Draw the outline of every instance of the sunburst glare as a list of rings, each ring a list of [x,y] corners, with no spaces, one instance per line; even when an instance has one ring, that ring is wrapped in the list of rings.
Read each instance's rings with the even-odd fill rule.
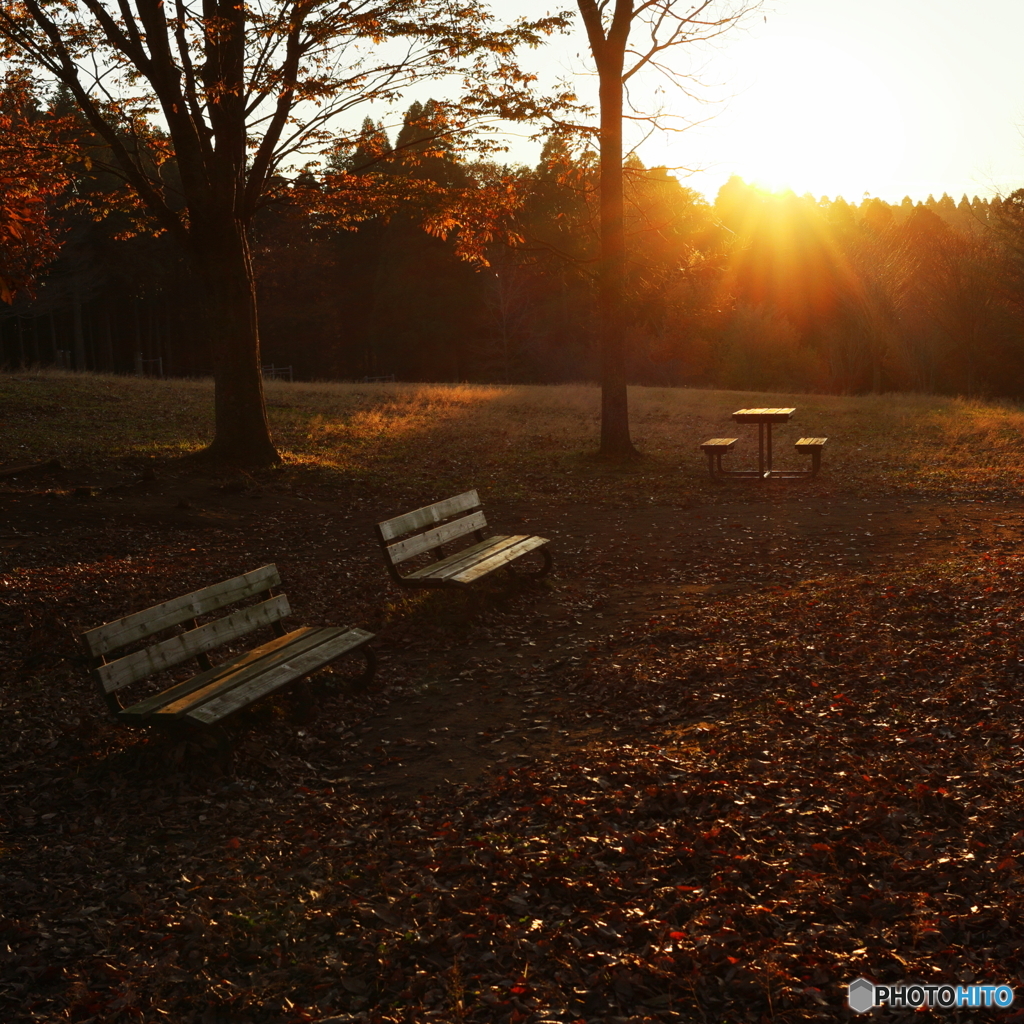
[[[797,37],[776,37],[764,41],[746,52],[758,62],[749,71],[756,79],[747,94],[737,99],[734,129],[737,171],[767,189],[859,198],[868,181],[878,182],[880,167],[897,179],[906,149],[906,133],[896,90],[870,65],[830,44]]]

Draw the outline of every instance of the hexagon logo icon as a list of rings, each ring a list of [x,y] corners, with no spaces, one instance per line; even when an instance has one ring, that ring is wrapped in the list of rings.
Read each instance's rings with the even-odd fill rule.
[[[874,1007],[874,984],[866,979],[859,978],[848,984],[848,1004],[855,1013],[865,1013]]]

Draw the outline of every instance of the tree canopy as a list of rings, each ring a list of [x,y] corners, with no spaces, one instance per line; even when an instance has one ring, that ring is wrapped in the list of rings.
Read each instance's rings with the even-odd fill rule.
[[[336,121],[364,103],[391,103],[409,86],[426,78],[457,78],[459,98],[437,106],[432,115],[445,134],[467,135],[487,120],[535,115],[542,107],[513,57],[517,45],[534,45],[565,21],[557,17],[494,27],[482,5],[441,0],[275,0],[250,7],[231,0],[118,2],[91,0],[72,6],[53,0],[0,0],[0,28],[8,58],[47,73],[63,84],[110,155],[109,168],[121,178],[159,226],[185,249],[204,293],[215,383],[216,433],[209,455],[256,466],[279,459],[269,434],[262,392],[259,339],[250,247],[250,229],[257,210],[268,202],[288,198],[289,173],[340,145]],[[336,206],[373,196],[363,180],[358,189],[335,188],[326,193]],[[453,213],[432,212],[434,231],[443,232],[456,228],[465,203]]]

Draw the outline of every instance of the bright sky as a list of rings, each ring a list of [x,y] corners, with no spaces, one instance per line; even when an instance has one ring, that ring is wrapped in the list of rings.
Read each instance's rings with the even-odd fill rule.
[[[661,134],[642,144],[638,152],[645,163],[702,167],[701,173],[679,179],[713,199],[720,185],[733,173],[766,186],[860,201],[865,192],[896,203],[907,193],[915,200],[947,192],[954,197],[1006,193],[1024,185],[1024,65],[1019,52],[1024,33],[1024,1],[992,0],[983,4],[966,4],[961,0],[770,0],[739,29],[733,30],[704,61],[702,94],[722,102],[705,106],[668,91],[661,97],[674,111],[696,119],[715,114],[709,123],[682,133]],[[583,28],[578,21],[573,38],[552,41],[549,59],[586,89],[587,64]]]

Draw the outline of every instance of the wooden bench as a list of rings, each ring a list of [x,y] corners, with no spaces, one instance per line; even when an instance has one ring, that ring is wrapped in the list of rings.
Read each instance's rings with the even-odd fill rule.
[[[366,644],[374,635],[361,629],[304,626],[287,633],[279,621],[291,612],[286,594],[272,592],[281,582],[276,566],[272,564],[88,630],[82,638],[92,661],[91,672],[107,705],[120,721],[137,725],[184,723],[211,726],[239,710],[327,665],[343,654],[359,650],[366,662],[365,672],[353,683],[358,689],[370,683],[377,661]],[[193,659],[198,662],[201,672],[125,707],[117,691]],[[276,633],[275,639],[213,665],[208,652],[268,625]],[[199,626],[196,618],[259,595],[263,599]],[[123,648],[138,646],[160,633],[183,627],[180,632],[126,654]]]
[[[716,471],[720,474],[723,470],[721,460],[724,455],[729,453],[737,441],[737,438],[713,438],[702,443],[700,447],[708,457],[709,474],[714,478]]]
[[[806,437],[798,439],[795,443],[795,447],[797,451],[803,454],[810,454],[812,461],[810,476],[813,477],[817,475],[820,469],[822,449],[828,438],[814,438]]]
[[[545,538],[528,535],[510,535],[486,536],[487,524],[476,489],[376,524],[376,533],[384,553],[386,566],[393,581],[403,587],[449,587],[466,586],[503,567],[510,567],[513,561],[532,551],[538,551],[545,561],[535,576],[543,576],[551,569],[552,561]],[[400,564],[419,555],[429,555],[434,561],[404,576],[397,570]],[[477,542],[450,554],[445,553],[446,545],[472,535]]]

